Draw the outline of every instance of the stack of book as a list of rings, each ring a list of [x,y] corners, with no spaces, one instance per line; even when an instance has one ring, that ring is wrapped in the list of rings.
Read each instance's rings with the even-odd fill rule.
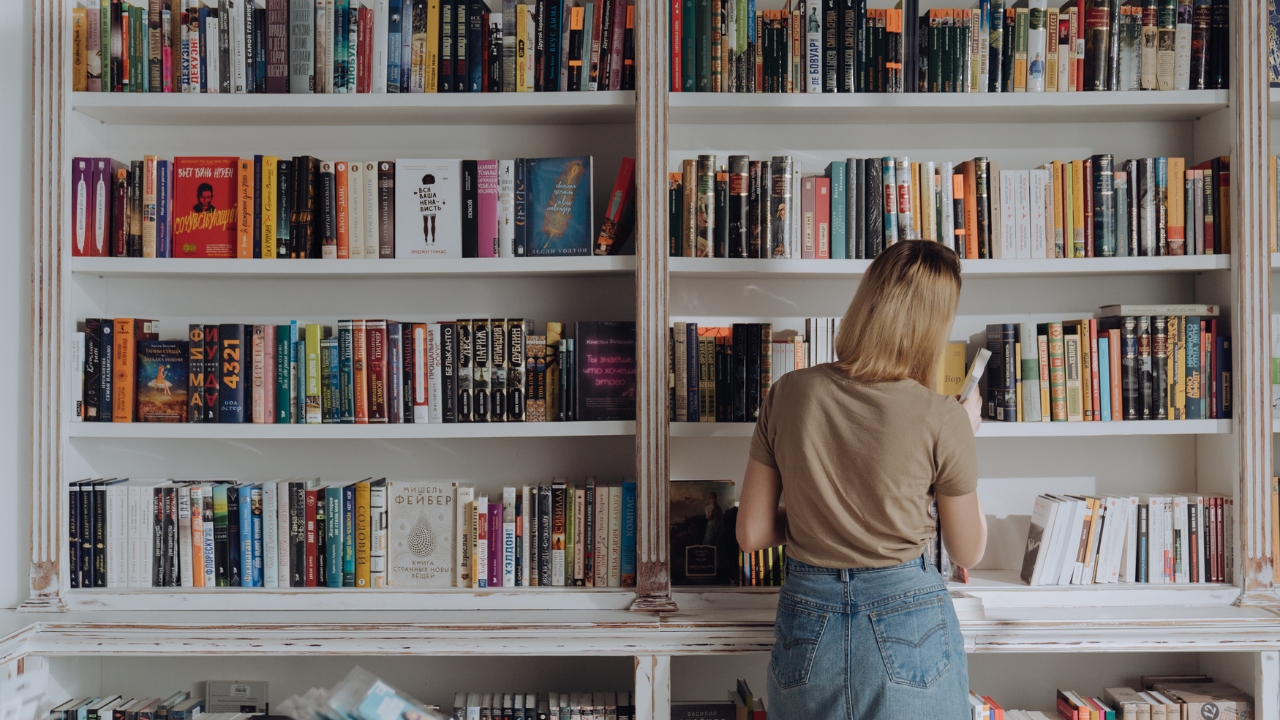
[[[1160,584],[1185,583],[1233,583],[1234,574],[1234,500],[1230,497],[1193,494],[1125,496],[1111,495],[1100,497],[1040,495],[1034,504],[1020,578],[1029,585],[1082,585],[1127,582]]]
[[[635,720],[635,706],[630,691],[617,692],[527,693],[456,693],[451,718],[483,718],[526,720]]]
[[[547,322],[544,334],[534,336],[534,321],[523,319],[469,319],[432,323],[413,323],[382,320],[339,320],[337,326],[291,323],[278,325],[191,324],[187,341],[159,340],[158,321],[130,318],[90,319],[73,336],[71,352],[73,375],[73,421],[310,424],[522,422],[635,419],[635,323],[623,321],[578,322],[570,339],[562,322]]]
[[[683,161],[680,172],[669,173],[669,255],[688,257],[803,259],[872,259],[893,242],[910,239],[940,241],[967,259],[1058,258],[1201,255],[1230,253],[1230,161],[1222,156],[1189,168],[1182,157],[1158,157],[1127,160],[1118,165],[1110,153],[1079,160],[1050,162],[1030,170],[1003,170],[986,156],[962,162],[914,162],[906,156],[833,161],[818,175],[807,175],[790,155],[755,162],[745,155],[730,155],[725,167],[711,154]]]
[[[206,705],[204,697],[193,697],[189,691],[181,691],[164,698],[156,697],[127,697],[119,695],[74,698],[53,708],[44,716],[44,720],[152,720],[163,717],[173,720],[193,720],[197,717],[207,720],[232,720],[232,716],[206,712]]]
[[[1050,8],[1047,0],[1032,0],[1016,8],[1002,0],[981,0],[968,8],[933,8],[922,14],[918,0],[908,0],[891,9],[868,8],[864,0],[798,0],[779,10],[757,10],[750,0],[670,0],[672,92],[848,93],[853,92],[1045,92],[1220,89],[1228,88],[1230,11],[1226,0],[1070,0],[1059,8]]]
[[[559,479],[550,484],[504,488],[499,503],[453,482],[366,480],[345,484],[306,480],[255,482],[180,480],[86,480],[70,485],[68,561],[72,588],[180,587],[477,588],[551,586],[586,587],[635,587],[636,483],[605,486],[588,476],[582,488]]]
[[[324,0],[320,2],[197,0],[77,0],[72,14],[73,90],[96,92],[277,93],[397,93],[631,90],[635,87],[634,8],[631,0],[556,0],[502,1],[494,13],[485,0]]]
[[[635,186],[634,159],[623,158],[605,219],[595,233],[591,156],[502,160],[401,160],[370,162],[322,161],[312,156],[178,157],[171,161],[152,155],[127,164],[107,158],[76,157],[72,163],[72,255],[157,258],[298,258],[353,259],[616,255],[633,230]]]

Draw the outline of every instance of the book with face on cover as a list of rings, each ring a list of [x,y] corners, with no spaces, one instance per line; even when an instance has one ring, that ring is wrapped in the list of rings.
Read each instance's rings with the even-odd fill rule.
[[[239,157],[178,157],[173,160],[174,183],[173,192],[173,257],[202,258],[236,258],[237,228],[237,178]]]
[[[429,160],[399,159],[395,162],[396,217],[395,258],[462,257],[462,223],[461,160]]]

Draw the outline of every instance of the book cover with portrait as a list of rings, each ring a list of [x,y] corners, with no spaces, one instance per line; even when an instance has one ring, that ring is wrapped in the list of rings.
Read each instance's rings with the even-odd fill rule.
[[[430,160],[396,159],[395,164],[395,223],[394,258],[462,257],[462,160]]]
[[[669,485],[669,514],[672,585],[719,585],[732,584],[737,574],[738,547],[736,538],[737,497],[735,483],[730,480],[710,481],[672,481]]]
[[[188,379],[187,369],[188,345],[187,341],[138,341],[137,346],[137,374],[136,417],[139,422],[181,423],[187,421]]]
[[[173,214],[173,256],[181,258],[235,258],[237,237],[237,182],[239,157],[177,157],[173,163],[174,183],[172,200]]]
[[[526,159],[528,236],[526,242],[527,256],[583,256],[591,254],[593,226],[592,159],[589,155],[572,157]]]

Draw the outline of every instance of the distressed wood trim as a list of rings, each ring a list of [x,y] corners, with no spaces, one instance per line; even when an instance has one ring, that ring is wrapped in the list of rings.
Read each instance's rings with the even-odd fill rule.
[[[67,65],[64,47],[68,31],[65,0],[35,0],[32,9],[32,155],[31,184],[33,196],[32,246],[31,425],[31,564],[29,578],[29,597],[21,609],[31,611],[59,611],[65,609],[61,596],[61,451],[60,418],[61,404],[62,270],[64,113]]]
[[[634,695],[635,717],[639,720],[670,720],[670,655],[646,655],[635,657],[636,666]]]
[[[1274,651],[1263,651],[1255,659],[1255,666],[1253,694],[1255,699],[1254,717],[1260,720],[1280,720],[1280,652]]]
[[[667,231],[666,190],[668,79],[666,8],[659,2],[637,2],[635,8],[636,59],[638,64],[636,100],[637,204],[636,223],[637,393],[636,464],[638,487],[637,580],[638,597],[632,608],[637,611],[668,612],[676,610],[670,594],[668,550],[668,498],[669,464],[667,348],[668,302]]]
[[[1267,3],[1263,0],[1239,0],[1234,13],[1231,88],[1235,138],[1232,161],[1233,247],[1235,280],[1234,337],[1235,430],[1239,444],[1238,531],[1237,543],[1239,583],[1243,590],[1240,605],[1275,604],[1271,555],[1270,485],[1273,472],[1273,445],[1270,400],[1270,342],[1271,285],[1269,208],[1267,163],[1269,156],[1269,99]]]

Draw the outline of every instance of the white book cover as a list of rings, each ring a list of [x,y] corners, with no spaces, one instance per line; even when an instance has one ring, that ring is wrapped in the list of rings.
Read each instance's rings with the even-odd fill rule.
[[[1041,382],[1047,382],[1047,378],[1040,378],[1039,347],[1036,323],[1029,319],[1019,324],[1019,330],[1021,349],[1020,359],[1023,388],[1023,417],[1025,422],[1040,422],[1043,410],[1041,406]]]
[[[440,344],[441,340],[439,323],[428,324],[427,350],[428,354],[428,371],[427,384],[429,395],[427,403],[428,415],[428,423],[442,423],[441,354]]]
[[[413,415],[412,419],[414,423],[430,423],[430,399],[432,377],[431,370],[435,355],[429,340],[429,326],[415,323],[412,327],[412,367],[408,369],[413,379]]]
[[[454,533],[455,513],[454,504],[455,484],[451,482],[435,482],[419,480],[397,481],[387,482],[387,499],[389,531],[388,582],[389,587],[433,588],[450,587],[454,582]]]
[[[1050,171],[1042,167],[1029,171],[1030,183],[1030,206],[1031,238],[1030,257],[1034,259],[1046,259],[1049,255],[1049,236],[1051,229],[1048,223],[1046,212],[1051,203],[1052,188],[1050,180]]]
[[[203,53],[206,59],[205,64],[206,74],[205,89],[206,93],[218,94],[221,90],[221,82],[220,53],[218,49],[219,21],[213,14],[209,14],[204,21],[205,26],[203,36],[213,41],[206,43]],[[210,2],[206,0],[205,6],[213,10],[217,8],[217,1]]]
[[[105,523],[106,541],[105,546],[107,550],[106,561],[106,588],[112,588],[117,587],[123,568],[118,565],[115,542],[122,520],[118,513],[118,497],[124,489],[117,484],[105,486]]]
[[[377,164],[373,162],[365,162],[362,166],[360,177],[363,185],[361,198],[363,203],[362,214],[363,225],[362,232],[364,243],[364,258],[369,259],[379,259],[378,208],[378,177]]]
[[[1014,173],[1016,181],[1015,192],[1015,221],[1017,233],[1017,239],[1016,256],[1020,259],[1028,259],[1032,258],[1031,247],[1031,238],[1032,232],[1030,203],[1030,170],[1021,170]]]
[[[364,249],[365,245],[364,234],[365,223],[364,218],[364,198],[363,163],[358,161],[350,161],[348,165],[348,221],[349,255],[350,259],[363,259],[365,255]]]
[[[514,222],[514,160],[499,160],[499,257],[514,257],[514,239],[515,235]]]
[[[487,588],[488,548],[488,496],[481,495],[471,503],[472,529],[471,538],[472,550],[471,557],[472,563],[471,568],[472,588]],[[484,537],[481,537],[481,528],[485,529]]]
[[[1071,497],[1063,497],[1063,501],[1071,504],[1072,514],[1071,523],[1064,530],[1062,556],[1059,565],[1058,585],[1071,585],[1077,562],[1079,542],[1085,518],[1085,503],[1077,498]]]
[[[1004,259],[1013,259],[1017,257],[1016,199],[1015,198],[1017,185],[1016,172],[1005,170],[998,173],[998,184],[1000,196],[999,243],[993,243],[993,254],[995,258]]]
[[[1189,539],[1187,519],[1187,498],[1182,495],[1176,495],[1171,498],[1174,540],[1174,583],[1190,583],[1189,562],[1191,549]]]
[[[455,586],[465,588],[472,587],[471,569],[472,565],[471,557],[473,548],[473,512],[474,488],[469,486],[458,486],[455,490],[455,573],[454,582]]]
[[[267,588],[279,588],[279,507],[278,503],[279,495],[277,481],[262,483],[263,557],[263,586]]]
[[[502,541],[501,545],[503,554],[501,566],[503,574],[503,587],[515,587],[515,543],[516,533],[515,510],[515,502],[516,488],[506,486],[503,490],[502,533]]]
[[[805,5],[806,18],[805,23],[806,61],[806,84],[805,89],[807,93],[823,93],[823,50],[824,46],[822,16],[822,4],[818,2],[810,2]]]
[[[277,545],[279,549],[277,571],[277,586],[281,588],[291,587],[291,549],[289,532],[290,528],[288,480],[283,479],[276,482],[277,492]]]
[[[72,403],[71,422],[83,422],[84,407],[83,398],[85,347],[85,332],[78,331],[73,334],[71,353],[71,366],[69,370],[72,381]]]
[[[955,243],[954,189],[953,185],[954,171],[952,162],[944,162],[940,164],[938,196],[939,194],[940,224],[937,240],[955,250]]]
[[[1148,540],[1147,544],[1148,552],[1148,582],[1152,584],[1164,584],[1164,516],[1163,498],[1149,496],[1144,499],[1148,506]]]
[[[128,533],[127,576],[127,587],[142,587],[141,581],[142,535],[142,487],[130,485],[128,489],[127,528]]]
[[[1121,582],[1136,582],[1137,557],[1137,534],[1138,516],[1137,507],[1140,500],[1135,496],[1129,496],[1127,500],[1128,510],[1126,518],[1126,528],[1119,577]]]
[[[232,66],[230,70],[231,88],[233,94],[244,94],[246,90],[246,80],[245,14],[247,0],[228,0],[228,7],[231,13],[230,24],[230,59]]]
[[[1050,545],[1059,504],[1047,496],[1041,495],[1036,498],[1030,518],[1027,539],[1024,548],[1024,555],[1020,575],[1021,580],[1031,586],[1042,585],[1045,565],[1049,555]]]
[[[1122,521],[1120,504],[1119,499],[1113,496],[1105,496],[1100,498],[1104,521],[1097,542],[1097,547],[1091,580],[1093,584],[1107,584],[1109,573],[1109,564],[1113,554],[1111,546],[1111,542],[1116,533],[1116,527]]]
[[[461,160],[430,160],[396,159],[396,226],[395,241],[397,258],[462,257],[461,238]]]
[[[383,94],[387,93],[388,59],[389,0],[373,0],[373,26],[371,94]]]
[[[1045,92],[1045,76],[1047,65],[1047,31],[1048,13],[1046,0],[1029,0],[1029,26],[1027,38],[1028,45],[1026,59],[1027,69],[1026,92]],[[1057,29],[1053,28],[1054,42],[1057,42]]]
[[[1059,44],[1058,57],[1058,69],[1057,92],[1073,92],[1074,88],[1069,83],[1071,65],[1070,60],[1074,58],[1074,51],[1073,44],[1071,42]]]
[[[116,556],[116,565],[118,572],[113,576],[116,582],[115,587],[123,588],[129,587],[128,574],[129,552],[129,502],[128,487],[133,481],[128,481],[118,486],[118,490],[114,504],[116,515],[118,519],[113,537],[115,544],[111,552]]]
[[[530,558],[531,554],[530,547],[530,517],[532,498],[530,486],[526,485],[521,487],[521,510],[519,518],[519,539],[521,544],[520,561],[520,586],[530,586]]]
[[[387,587],[388,575],[387,569],[388,551],[388,501],[387,486],[385,482],[371,482],[370,493],[370,574],[371,586],[375,588]]]
[[[191,507],[190,486],[182,485],[177,488],[178,535],[178,550],[179,576],[181,587],[195,587],[192,572],[193,551],[191,543]]]
[[[1128,530],[1132,523],[1133,508],[1137,501],[1125,496],[1117,496],[1118,512],[1119,514],[1111,544],[1111,556],[1107,571],[1107,583],[1119,583],[1122,562],[1128,534]]]
[[[1164,574],[1166,583],[1176,583],[1177,533],[1175,516],[1173,511],[1174,501],[1172,497],[1165,497],[1162,504],[1164,515],[1163,537],[1164,541]]]
[[[1189,90],[1190,78],[1190,62],[1192,51],[1192,2],[1184,0],[1184,2],[1178,2],[1176,10],[1175,41],[1174,90]]]
[[[608,527],[609,546],[607,557],[609,571],[608,582],[608,587],[620,587],[621,524],[622,496],[621,487],[611,485],[608,489],[608,506],[609,510]]]

